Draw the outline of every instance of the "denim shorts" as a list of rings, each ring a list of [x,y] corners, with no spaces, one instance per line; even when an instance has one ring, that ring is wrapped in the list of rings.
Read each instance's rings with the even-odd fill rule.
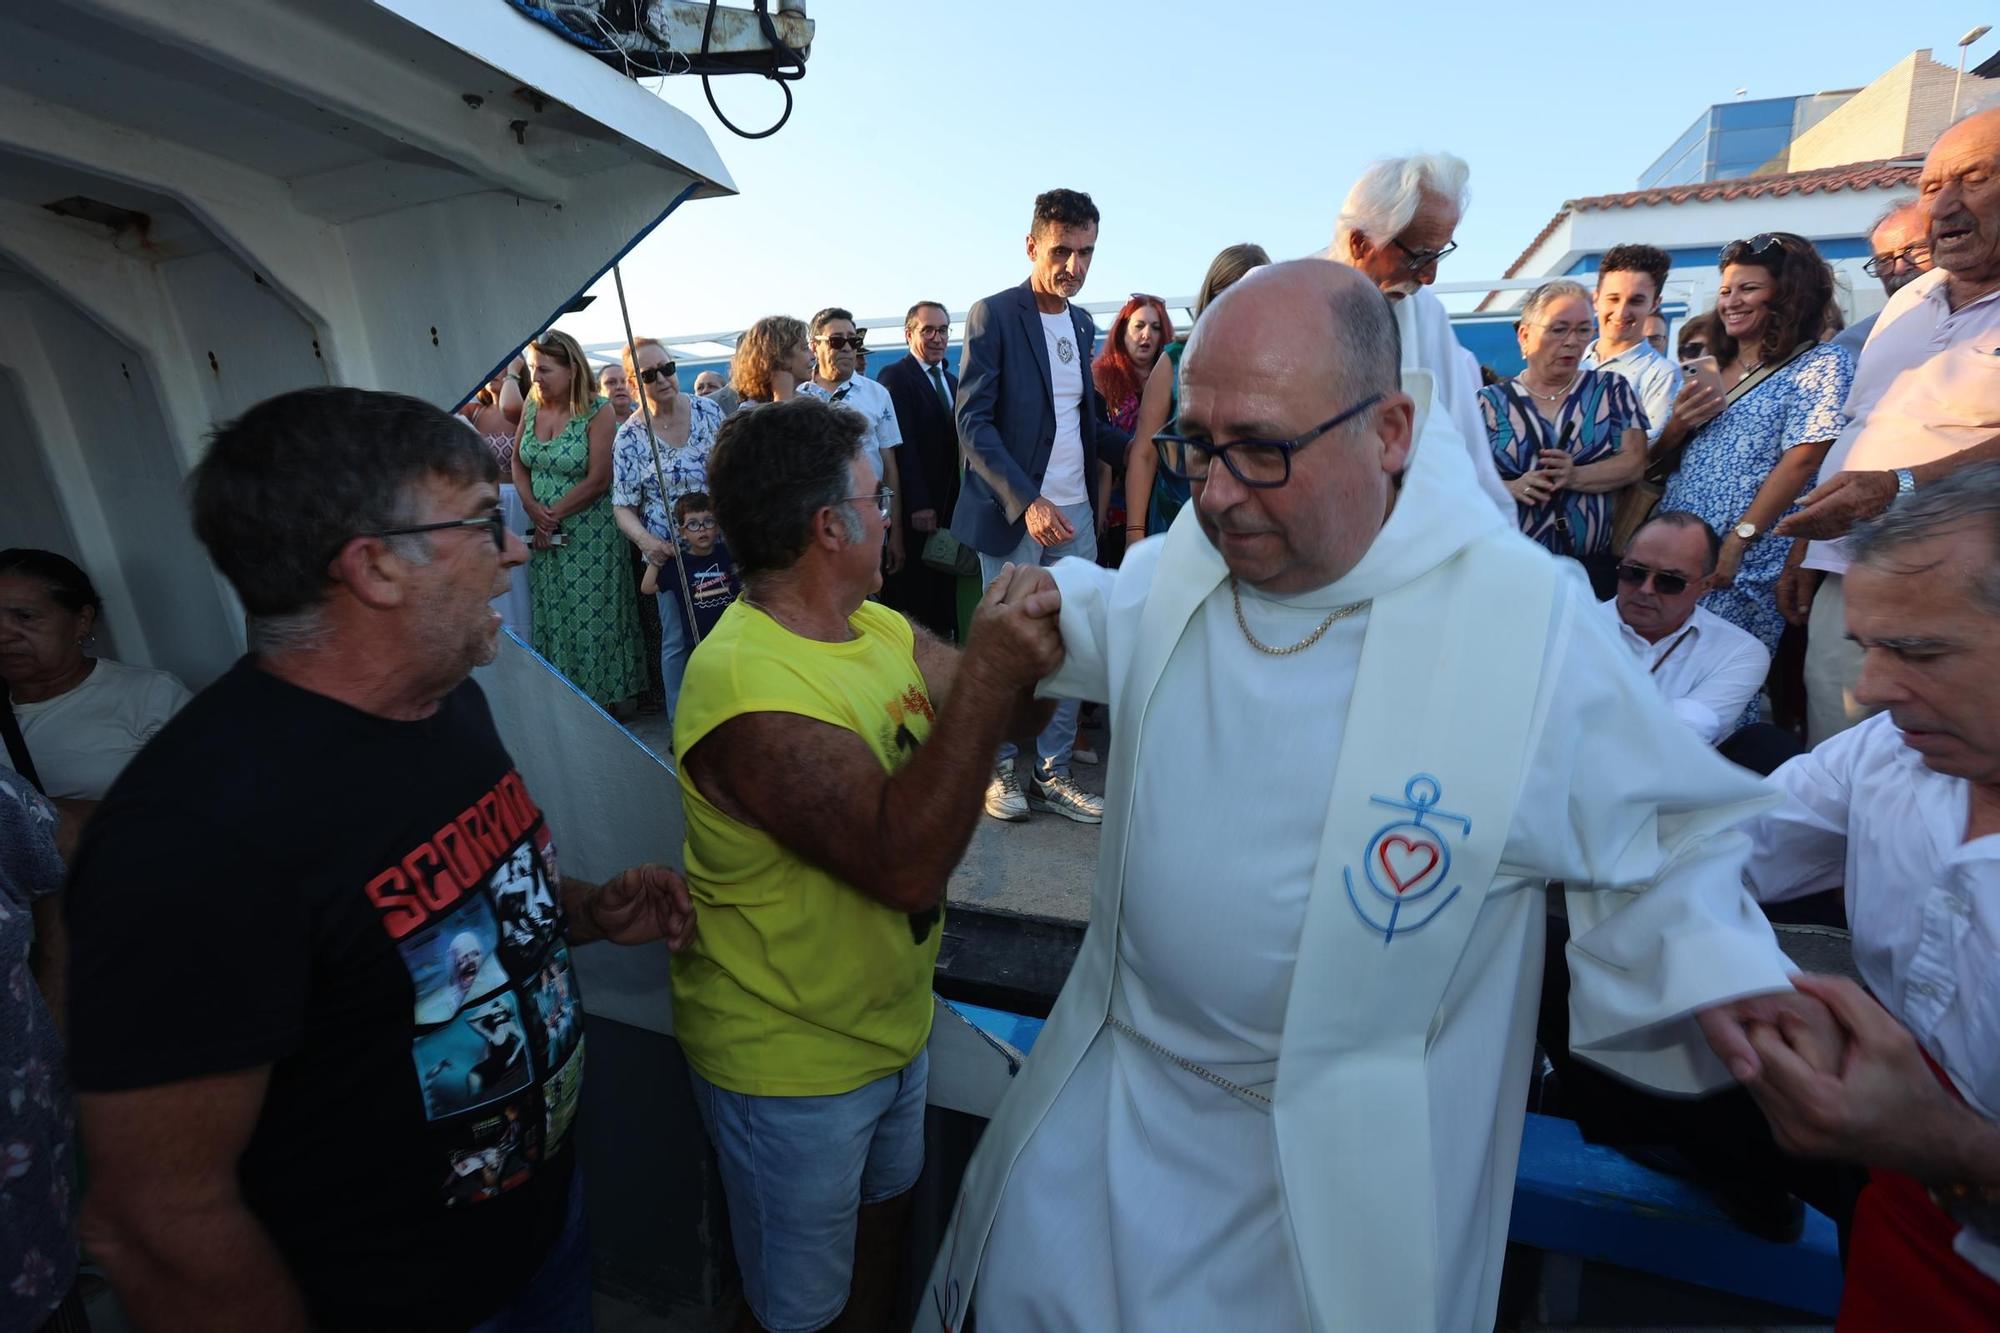
[[[769,1333],[811,1333],[833,1323],[846,1305],[852,1277],[858,1207],[894,1198],[913,1188],[922,1169],[928,1057],[921,1051],[906,1068],[845,1093],[821,1096],[753,1096],[727,1091],[689,1071],[697,1108],[718,1158],[729,1210],[732,1239],[750,1310]]]

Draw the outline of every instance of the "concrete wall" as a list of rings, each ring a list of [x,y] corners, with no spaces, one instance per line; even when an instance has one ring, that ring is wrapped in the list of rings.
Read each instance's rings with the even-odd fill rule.
[[[1786,170],[1809,170],[1860,162],[1921,157],[1949,124],[1956,68],[1932,59],[1929,49],[1915,51],[1792,142]],[[2000,81],[1966,74],[1959,105],[1960,113],[2000,101]]]

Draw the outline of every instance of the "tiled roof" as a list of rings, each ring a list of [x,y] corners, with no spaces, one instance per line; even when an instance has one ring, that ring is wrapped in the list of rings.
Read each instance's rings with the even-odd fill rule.
[[[1503,274],[1512,279],[1571,212],[1643,207],[1837,191],[1914,187],[1920,171],[1920,163],[1909,161],[1872,161],[1816,170],[1750,177],[1576,198],[1566,202]]]

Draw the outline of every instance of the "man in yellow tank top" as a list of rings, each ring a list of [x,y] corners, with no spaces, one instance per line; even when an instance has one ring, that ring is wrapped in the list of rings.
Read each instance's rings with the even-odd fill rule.
[[[977,822],[993,754],[1006,736],[1034,734],[1048,716],[1030,692],[1061,660],[1053,581],[1037,568],[1008,568],[984,594],[963,654],[868,597],[877,590],[891,499],[859,451],[864,422],[847,410],[804,398],[729,419],[708,465],[716,512],[745,589],[691,656],[674,727],[687,829],[686,872],[699,911],[699,937],[674,964],[675,1023],[703,1121],[719,1156],[749,1312],[768,1330],[822,1329],[851,1304],[857,1328],[887,1322],[908,1192],[921,1170],[927,1043],[944,887]]]

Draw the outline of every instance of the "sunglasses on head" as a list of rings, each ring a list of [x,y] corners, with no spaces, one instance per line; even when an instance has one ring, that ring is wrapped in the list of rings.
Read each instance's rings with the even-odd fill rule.
[[[1660,595],[1675,596],[1685,591],[1690,581],[1685,575],[1659,570],[1628,561],[1618,564],[1616,571],[1619,582],[1636,589],[1642,589],[1650,578],[1654,588]]]
[[[566,367],[571,364],[565,350],[558,345],[546,345],[537,343],[533,345],[533,350],[541,357],[551,359]]]
[[[656,365],[640,369],[638,375],[642,383],[651,384],[662,377],[672,378],[676,372],[677,367],[674,361],[669,360]]]
[[[1726,265],[1742,261],[1746,256],[1756,261],[1761,265],[1782,263],[1787,253],[1779,235],[1767,232],[1758,234],[1746,240],[1733,241],[1721,253],[1721,264]]]

